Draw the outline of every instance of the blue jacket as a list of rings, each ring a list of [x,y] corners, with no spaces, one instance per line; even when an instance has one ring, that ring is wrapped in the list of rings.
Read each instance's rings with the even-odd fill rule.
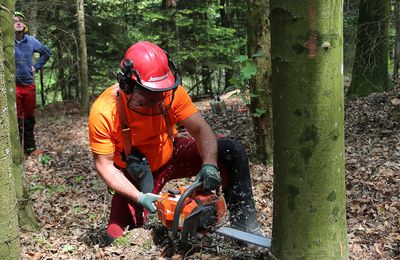
[[[30,35],[25,34],[21,42],[17,42],[16,39],[14,43],[15,51],[16,75],[16,84],[29,84],[35,81],[34,80],[32,69],[32,59],[35,52],[39,52],[40,57],[34,65],[33,65],[36,71],[40,70],[50,57],[51,53],[50,49],[39,41],[34,37]]]

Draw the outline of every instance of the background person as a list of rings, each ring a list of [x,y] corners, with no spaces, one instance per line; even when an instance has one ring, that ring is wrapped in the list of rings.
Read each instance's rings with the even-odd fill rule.
[[[20,140],[23,145],[24,152],[27,154],[39,154],[43,152],[36,149],[36,144],[34,134],[36,99],[36,87],[34,81],[34,73],[42,68],[47,61],[49,60],[51,53],[50,49],[35,38],[27,33],[28,29],[25,20],[25,16],[19,12],[15,12],[14,17],[14,22],[15,40],[14,44],[15,52],[16,76],[16,92],[17,114],[19,128]],[[35,64],[32,64],[33,56],[35,52],[39,53],[40,57]]]

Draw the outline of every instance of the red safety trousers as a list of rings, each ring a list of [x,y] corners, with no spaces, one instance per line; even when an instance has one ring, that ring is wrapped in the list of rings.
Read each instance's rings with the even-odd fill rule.
[[[20,140],[23,145],[24,150],[27,151],[36,149],[36,146],[34,138],[35,113],[36,103],[36,87],[34,83],[28,84],[16,84],[16,97],[17,111],[17,115],[19,126]]]
[[[172,157],[167,164],[160,169],[153,173],[154,181],[155,185],[154,186],[153,193],[158,194],[167,182],[171,180],[195,176],[199,171],[202,164],[202,160],[197,150],[196,144],[194,138],[179,137],[174,140],[174,148]],[[125,227],[129,226],[131,229],[142,226],[146,219],[148,214],[149,213],[140,206],[118,194],[114,194],[112,200],[110,217],[107,231],[110,236],[114,238],[117,238],[123,235],[123,231]],[[222,189],[227,185],[227,174],[224,165],[218,165],[221,172],[222,182]]]
[[[32,84],[16,84],[16,95],[17,113],[17,117],[20,121],[21,120],[28,118],[33,118],[36,106],[36,87],[34,83],[30,83]]]

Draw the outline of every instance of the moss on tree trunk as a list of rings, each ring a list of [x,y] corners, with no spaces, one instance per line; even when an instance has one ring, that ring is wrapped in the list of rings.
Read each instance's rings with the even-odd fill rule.
[[[271,0],[271,26],[274,146],[274,200],[272,253],[279,259],[347,259],[346,217],[344,171],[344,138],[343,63],[342,1],[307,0],[303,1]]]
[[[9,117],[12,152],[13,170],[15,186],[18,203],[18,208],[19,226],[25,230],[38,230],[39,228],[30,198],[24,187],[23,180],[23,166],[22,168],[23,155],[22,148],[19,139],[17,118],[16,113],[15,74],[14,43],[13,17],[12,13],[3,12],[1,18],[1,28],[3,32],[3,36],[5,64],[5,78],[7,93]],[[4,5],[10,7],[10,11],[13,11],[14,0],[3,0]]]
[[[12,167],[12,154],[9,119],[7,105],[7,92],[6,88],[5,75],[3,47],[3,37],[1,27],[0,28],[0,108],[0,183],[0,259],[19,259],[20,257],[19,237],[17,211],[17,204]],[[1,15],[2,17],[6,11],[1,11]]]

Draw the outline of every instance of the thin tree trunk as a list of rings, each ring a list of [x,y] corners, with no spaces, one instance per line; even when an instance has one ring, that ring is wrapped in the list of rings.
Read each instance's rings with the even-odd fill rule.
[[[0,131],[0,186],[2,187],[0,190],[0,259],[20,259],[20,251],[17,210],[17,202],[13,176],[12,150],[10,132],[8,105],[7,88],[5,78],[6,71],[4,64],[5,57],[3,51],[3,42],[2,25],[0,28],[0,107],[0,120],[1,124]],[[13,6],[13,1],[1,1],[0,4],[6,8],[12,6]],[[1,17],[6,16],[10,16],[5,11],[1,11]],[[1,18],[1,22],[3,22],[4,18]]]
[[[250,93],[258,95],[255,97],[251,97],[251,102],[249,106],[252,117],[258,158],[262,163],[267,164],[272,163],[273,146],[272,123],[272,105],[271,101],[272,89],[270,81],[271,67],[270,44],[270,32],[268,16],[269,14],[269,1],[261,0],[248,0],[248,49],[248,53],[250,57],[257,53],[261,55],[252,58],[257,67],[257,73],[250,81]]]
[[[396,0],[398,1],[394,1],[395,9],[394,13],[395,19],[394,18],[395,36],[395,43],[394,56],[393,60],[394,62],[393,75],[393,79],[395,83],[397,83],[399,79],[400,56],[400,1]]]
[[[347,96],[354,97],[366,96],[372,93],[386,91],[389,87],[388,64],[388,46],[389,42],[388,32],[389,24],[390,4],[390,0],[364,0],[359,2],[359,16],[357,34],[357,40],[355,58],[351,84],[348,91]]]
[[[299,1],[271,0],[271,31],[274,151],[274,179],[273,238],[271,252],[277,259],[347,259],[347,245],[344,164],[344,139],[343,56],[343,4],[342,0],[311,0]]]
[[[220,6],[222,7],[220,10],[221,24],[223,27],[232,28],[232,23],[233,19],[230,18],[228,14],[228,11],[229,5],[227,0],[221,0],[220,2]],[[231,86],[230,79],[232,79],[234,75],[234,72],[232,68],[225,68],[225,76],[224,89],[228,89]]]
[[[26,230],[35,230],[39,229],[35,213],[33,209],[32,202],[24,187],[23,180],[23,151],[19,140],[18,127],[16,112],[15,73],[14,39],[13,20],[13,15],[4,12],[1,17],[1,28],[3,31],[3,37],[5,61],[5,78],[7,89],[8,106],[10,125],[10,131],[12,150],[13,173],[14,175],[15,186],[18,202],[18,214],[20,227]],[[14,6],[14,0],[3,0],[2,2],[6,6]]]
[[[79,65],[80,73],[80,89],[81,97],[80,101],[81,107],[81,113],[86,114],[88,113],[88,73],[87,56],[86,35],[85,31],[84,4],[84,0],[77,0],[77,10],[78,20],[79,42],[79,61],[80,67]]]
[[[29,34],[30,34],[36,38],[39,25],[38,27],[38,0],[31,0],[29,4],[30,4],[29,13],[30,11],[29,28]]]

